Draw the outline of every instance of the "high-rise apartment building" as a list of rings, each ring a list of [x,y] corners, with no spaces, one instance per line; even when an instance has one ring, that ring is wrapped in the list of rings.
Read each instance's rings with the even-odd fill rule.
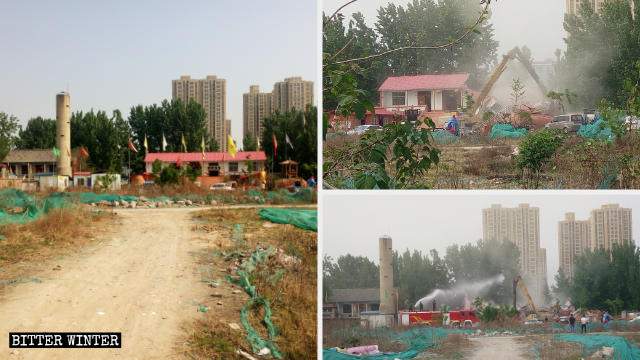
[[[531,207],[527,204],[521,204],[516,208],[504,208],[500,205],[493,205],[489,208],[483,209],[483,241],[497,240],[501,242],[510,241],[518,247],[520,254],[519,261],[522,274],[534,282],[527,285],[538,299],[542,298],[546,282],[546,250],[540,247],[539,207]]]
[[[228,151],[228,143],[227,136],[230,135],[226,122],[226,80],[217,78],[216,76],[208,76],[204,79],[193,79],[189,76],[182,76],[177,80],[172,80],[172,99],[181,99],[186,105],[193,99],[204,107],[207,114],[206,123],[209,136],[217,141],[221,151]]]
[[[304,111],[307,104],[314,105],[313,90],[313,81],[305,81],[300,77],[291,77],[289,78],[285,78],[283,82],[278,82],[274,85],[273,94],[273,110],[278,109],[283,112],[295,108]]]
[[[559,265],[568,278],[572,279],[574,274],[574,258],[590,247],[590,228],[589,221],[585,220],[575,220],[575,213],[566,213],[564,221],[558,221],[558,235]]]
[[[263,126],[263,119],[271,115],[273,103],[273,93],[260,93],[258,85],[251,85],[248,93],[243,94],[243,138],[249,131],[255,139],[261,139]]]
[[[578,14],[580,5],[582,2],[587,1],[590,3],[592,8],[597,12],[601,11],[603,9],[604,5],[608,0],[565,0],[566,6],[565,14],[574,14],[574,15]],[[633,15],[634,3],[632,0],[629,0],[632,10]]]
[[[624,245],[629,244],[633,244],[632,235],[632,226],[631,222],[632,218],[632,209],[628,208],[622,208],[617,204],[607,204],[598,209],[592,210],[590,216],[590,245],[591,249],[601,248],[610,249],[615,244]]]

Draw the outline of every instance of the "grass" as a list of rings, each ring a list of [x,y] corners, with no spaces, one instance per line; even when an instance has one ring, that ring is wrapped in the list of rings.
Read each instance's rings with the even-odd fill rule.
[[[83,207],[72,208],[54,209],[47,214],[30,223],[24,224],[10,224],[0,225],[0,234],[4,236],[0,243],[0,269],[2,269],[1,278],[8,279],[24,276],[28,271],[23,263],[30,262],[37,263],[89,243],[93,240],[93,234],[106,225],[110,217],[109,213],[94,214]]]
[[[525,343],[532,348],[535,355],[534,358],[553,360],[579,360],[585,357],[582,353],[582,345],[578,343],[562,341],[553,339],[553,335],[541,335],[533,336],[529,335],[517,340]]]
[[[238,266],[259,246],[266,249],[271,246],[279,250],[278,255],[271,257],[265,267],[259,267],[252,273],[250,281],[260,295],[270,302],[272,313],[272,320],[279,332],[275,340],[284,359],[304,359],[316,357],[316,323],[317,306],[316,302],[317,234],[288,225],[273,224],[265,221],[258,215],[258,209],[247,209],[219,210],[215,209],[198,212],[194,216],[194,231],[201,232],[209,244],[209,250],[200,256],[201,266],[210,266],[211,271],[203,275],[211,278],[222,279],[228,275],[234,277]],[[225,300],[224,311],[210,312],[205,322],[193,325],[191,339],[191,355],[197,358],[235,358],[235,353],[227,350],[239,348],[251,353],[251,347],[246,341],[245,329],[229,331],[229,322],[240,324],[239,309],[248,302],[249,296],[243,293],[236,299]],[[249,312],[249,321],[263,339],[269,338],[263,322],[265,308],[252,306]],[[221,282],[215,291],[229,292],[240,287]],[[270,277],[278,269],[286,270],[275,284]],[[294,264],[284,265],[290,255],[298,259]],[[241,232],[236,231],[235,224],[240,225]]]

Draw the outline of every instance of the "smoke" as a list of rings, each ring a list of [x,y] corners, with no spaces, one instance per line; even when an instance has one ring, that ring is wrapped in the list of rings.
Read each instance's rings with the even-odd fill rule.
[[[435,289],[429,294],[417,301],[414,307],[419,308],[421,302],[424,309],[431,309],[434,299],[436,302],[436,306],[447,305],[450,309],[463,308],[469,308],[476,297],[485,295],[489,291],[492,286],[502,283],[505,279],[504,274],[499,274],[490,278],[473,282],[461,282],[457,284],[452,288],[448,289]]]

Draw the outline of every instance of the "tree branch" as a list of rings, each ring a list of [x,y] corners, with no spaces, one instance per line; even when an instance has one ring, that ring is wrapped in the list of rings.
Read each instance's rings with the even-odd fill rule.
[[[362,57],[349,59],[335,62],[333,64],[337,65],[367,60],[387,55],[393,53],[401,51],[413,49],[418,50],[435,50],[449,47],[458,43],[468,36],[472,32],[474,31],[477,26],[485,20],[485,14],[487,13],[490,1],[486,2],[482,12],[474,24],[464,33],[456,39],[445,44],[430,46],[414,46],[412,45],[388,50],[381,53]],[[324,68],[330,64],[323,64]],[[342,8],[350,3],[347,3],[340,8]],[[335,58],[336,54],[331,59]],[[339,50],[343,52],[343,49]]]
[[[351,0],[340,7],[328,18],[323,22],[323,28],[337,15],[340,10],[352,3],[358,0]]]

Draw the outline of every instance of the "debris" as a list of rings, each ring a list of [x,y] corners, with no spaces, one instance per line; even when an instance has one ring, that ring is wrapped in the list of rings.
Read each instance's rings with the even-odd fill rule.
[[[236,323],[229,323],[229,327],[234,330],[240,330],[240,326]]]
[[[214,205],[213,206],[217,205],[217,201],[215,200],[211,200],[210,203],[210,205]]]
[[[57,266],[52,269],[53,270],[61,270],[61,266],[59,265],[55,265]]]
[[[220,301],[218,301],[217,304],[218,305],[220,306],[224,304]]]
[[[98,315],[104,315],[105,313],[101,311],[97,312]]]
[[[186,201],[185,199],[185,205],[192,205],[193,203],[192,201],[187,199]]]
[[[258,355],[265,356],[270,354],[271,352],[269,348],[265,347],[259,351],[258,354]]]
[[[234,290],[233,289],[232,294],[239,294],[243,291],[238,290]]]
[[[257,360],[256,358],[245,352],[241,350],[237,350],[236,353],[237,354],[249,360]]]
[[[210,287],[217,288],[218,285],[216,284],[218,283],[212,282],[210,283],[209,284]]]
[[[214,293],[210,295],[212,297],[221,298],[223,295],[219,293]]]

